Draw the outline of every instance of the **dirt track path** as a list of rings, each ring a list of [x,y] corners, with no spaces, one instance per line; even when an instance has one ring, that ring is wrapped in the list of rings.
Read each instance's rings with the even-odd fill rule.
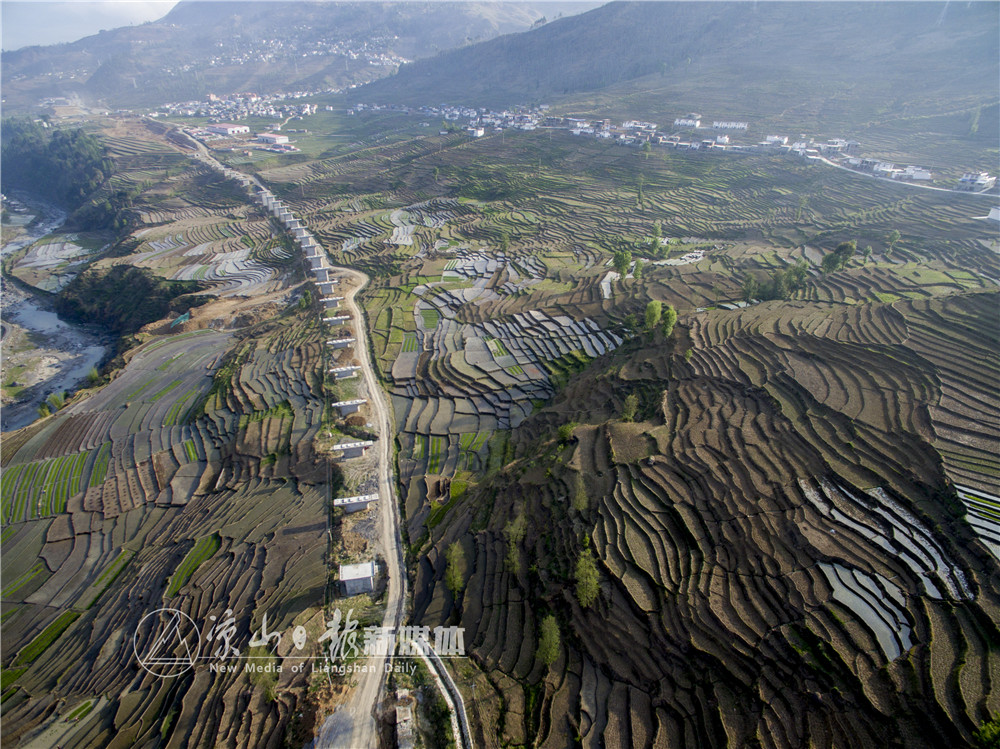
[[[354,297],[370,280],[364,273],[342,268],[334,268],[336,272],[349,277],[355,282],[343,301],[353,318],[357,348],[374,424],[380,437],[375,446],[378,452],[379,534],[387,570],[388,582],[383,626],[395,630],[402,624],[406,597],[406,579],[403,573],[403,555],[399,532],[399,513],[392,478],[392,422],[386,397],[376,377],[370,354],[367,331],[360,308]],[[391,656],[370,656],[364,663],[368,671],[357,675],[357,684],[348,703],[340,708],[324,722],[315,743],[316,749],[362,749],[378,746],[377,728],[372,709],[379,702],[385,678],[385,667],[393,660]]]

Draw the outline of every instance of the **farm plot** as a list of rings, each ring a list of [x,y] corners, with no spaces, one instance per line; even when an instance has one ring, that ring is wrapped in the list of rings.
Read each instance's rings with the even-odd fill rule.
[[[967,520],[976,532],[980,539],[996,558],[1000,561],[1000,499],[995,495],[956,484],[955,488],[967,511]]]
[[[245,639],[264,611],[275,630],[322,614],[327,584],[329,473],[318,469],[311,445],[323,417],[323,331],[313,314],[302,312],[277,318],[223,357],[233,340],[226,332],[202,331],[158,338],[128,355],[128,364],[108,386],[54,416],[19,445],[0,477],[4,494],[25,505],[22,495],[39,487],[51,496],[53,519],[26,515],[4,529],[4,651],[5,688],[13,682],[21,696],[5,705],[5,732],[30,724],[37,694],[48,694],[57,684],[72,710],[94,692],[111,696],[108,704],[77,715],[84,735],[114,717],[130,689],[117,652],[131,646],[117,633],[136,630],[140,618],[160,604],[145,599],[151,590],[201,623],[221,614],[227,605],[238,611],[237,637]],[[173,729],[187,735],[204,730],[206,713],[232,685],[230,679],[205,672],[207,680],[185,685],[177,699],[197,706],[190,719],[179,715]],[[128,703],[141,711],[159,710],[166,696],[155,690]],[[252,743],[267,743],[279,728],[245,724]],[[282,710],[261,697],[266,724],[280,727]],[[276,424],[282,437],[278,443],[268,442]],[[72,624],[86,611],[87,627]],[[268,463],[266,450],[284,453]],[[63,487],[70,498],[63,508]]]
[[[65,235],[52,235],[41,240],[33,245],[11,265],[11,273],[26,283],[48,292],[57,292],[73,279],[92,258],[103,250],[105,246],[98,238],[88,236],[86,240],[76,233]]]
[[[289,253],[272,235],[270,225],[265,221],[239,221],[203,219],[199,221],[189,220],[180,224],[184,231],[156,238],[152,235],[146,236],[139,250],[127,259],[130,264],[149,268],[171,279],[204,281],[220,296],[254,293],[264,293],[278,288],[281,267],[289,261]],[[172,230],[176,231],[177,224],[172,224]]]

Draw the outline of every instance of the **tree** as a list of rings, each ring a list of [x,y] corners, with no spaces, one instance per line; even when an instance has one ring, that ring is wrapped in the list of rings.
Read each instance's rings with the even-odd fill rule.
[[[824,273],[830,273],[845,268],[853,257],[857,249],[857,244],[855,239],[849,241],[840,243],[834,251],[824,256],[821,262],[821,268]]]
[[[643,143],[642,150],[644,155],[644,159],[648,160],[648,158],[651,152],[651,145],[648,140]]]
[[[872,246],[868,244],[864,249],[863,253],[864,261],[867,264],[872,256],[873,250]]]
[[[622,250],[614,253],[612,262],[615,269],[623,279],[627,274],[632,261],[632,253],[628,250]]]
[[[651,330],[660,322],[662,313],[662,303],[658,300],[652,300],[647,303],[645,314],[645,326],[647,330]]]
[[[888,243],[887,254],[891,254],[894,248],[895,244],[899,241],[901,236],[898,230],[894,229],[888,236]]]
[[[644,175],[640,173],[637,180],[637,203],[640,208],[642,207],[644,202],[643,189],[645,183],[645,179]]]
[[[664,249],[661,241],[662,237],[662,222],[658,220],[654,222],[650,245],[650,251],[655,255],[660,255]]]
[[[446,554],[447,566],[445,574],[445,584],[455,597],[464,587],[463,568],[465,563],[464,550],[459,542],[455,541],[447,547]]]
[[[635,259],[635,265],[633,271],[633,276],[636,280],[642,278],[644,266],[643,260],[640,258]]]
[[[748,274],[744,279],[741,289],[742,291],[742,300],[748,303],[751,302],[758,297],[759,291],[759,282],[752,276]]]
[[[672,335],[677,319],[677,313],[675,309],[672,305],[667,305],[664,311],[662,322],[664,336],[668,338]]]
[[[599,576],[595,560],[591,551],[587,548],[579,556],[575,571],[576,589],[576,596],[581,606],[587,609],[596,599],[599,592]]]
[[[637,411],[639,403],[638,396],[633,393],[626,396],[621,416],[621,420],[625,422],[630,422],[634,421]]]
[[[504,529],[504,534],[507,540],[507,550],[506,565],[509,570],[516,574],[520,572],[520,562],[519,545],[523,540],[525,536],[527,525],[526,520],[523,513],[519,513],[512,521],[508,522]]]
[[[440,172],[440,168],[438,167],[434,167],[433,173],[433,177],[436,184],[439,182]]]
[[[509,235],[505,232],[503,232],[500,237],[500,250],[505,253],[509,250],[510,246],[510,240]]]
[[[558,657],[560,648],[560,635],[558,625],[553,615],[548,615],[541,621],[539,643],[536,654],[538,658],[548,667],[552,665]]]
[[[789,287],[792,291],[796,291],[803,286],[808,275],[808,265],[805,261],[800,259],[792,266],[786,270],[786,274]]]

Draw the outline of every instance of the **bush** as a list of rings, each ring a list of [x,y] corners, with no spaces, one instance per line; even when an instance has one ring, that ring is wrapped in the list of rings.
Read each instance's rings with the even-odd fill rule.
[[[559,655],[560,643],[560,637],[558,625],[554,616],[548,615],[542,621],[540,629],[540,634],[539,643],[536,655],[547,667],[551,666],[555,661]]]
[[[592,553],[589,549],[585,549],[580,555],[576,567],[575,573],[577,598],[581,606],[585,608],[590,606],[596,600],[599,590],[599,577],[595,560]]]
[[[625,422],[630,422],[634,421],[639,404],[639,400],[637,395],[633,393],[626,396],[621,416],[621,420]]]
[[[560,426],[558,429],[558,435],[559,443],[563,445],[567,444],[573,438],[573,432],[577,425],[576,422],[570,422]]]

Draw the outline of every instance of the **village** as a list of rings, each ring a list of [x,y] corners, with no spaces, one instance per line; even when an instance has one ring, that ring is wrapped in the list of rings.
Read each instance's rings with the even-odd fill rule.
[[[997,178],[985,171],[963,172],[960,177],[933,174],[928,168],[916,165],[899,166],[884,159],[864,156],[859,141],[837,137],[820,140],[802,134],[797,141],[785,135],[769,134],[754,139],[752,122],[704,118],[699,113],[688,113],[674,119],[670,128],[653,122],[629,120],[614,125],[611,120],[551,115],[549,105],[522,106],[501,110],[454,105],[412,107],[364,103],[357,103],[346,111],[349,116],[370,112],[396,112],[441,120],[441,136],[462,130],[473,139],[508,130],[568,130],[572,135],[606,140],[647,150],[655,146],[680,150],[789,155],[814,162],[821,162],[880,178],[966,192],[985,193],[995,188]],[[292,153],[299,150],[287,135],[278,134],[284,124],[278,121],[263,132],[251,133],[250,127],[234,124],[249,117],[271,118],[277,120],[301,120],[319,110],[318,104],[287,102],[329,92],[300,92],[278,96],[262,96],[250,93],[221,98],[209,94],[208,102],[190,102],[166,105],[149,116],[169,116],[206,117],[213,123],[203,128],[188,129],[188,134],[204,142],[241,138],[234,146],[247,147],[247,138],[253,138],[251,148],[278,153]],[[287,132],[309,132],[304,129],[292,129]],[[420,122],[422,127],[431,127],[431,122]],[[333,107],[326,105],[324,111],[333,111]]]

